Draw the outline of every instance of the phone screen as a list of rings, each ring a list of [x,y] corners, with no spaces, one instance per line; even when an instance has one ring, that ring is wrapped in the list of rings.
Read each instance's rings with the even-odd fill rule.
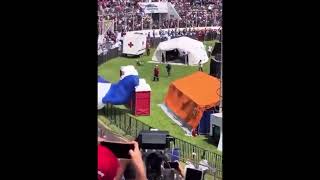
[[[179,167],[179,163],[177,162],[167,162],[169,163],[164,163],[164,168],[169,169],[169,168],[178,169]],[[170,168],[169,166],[170,164]]]
[[[132,144],[119,143],[113,142],[107,142],[103,141],[105,142],[100,142],[100,144],[106,147],[112,151],[117,158],[127,159],[131,159],[130,154],[129,156],[129,151],[130,149],[134,150],[134,145]]]
[[[203,173],[202,172],[202,171],[195,169],[187,168],[186,173],[186,175],[185,180],[202,180]]]

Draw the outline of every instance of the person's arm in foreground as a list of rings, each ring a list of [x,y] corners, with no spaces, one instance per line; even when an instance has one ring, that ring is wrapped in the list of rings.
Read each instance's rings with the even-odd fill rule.
[[[136,179],[139,180],[147,180],[146,175],[144,164],[141,153],[139,149],[138,143],[134,141],[133,142],[134,146],[134,150],[130,150],[129,153],[131,157],[132,163],[135,168],[136,172]]]

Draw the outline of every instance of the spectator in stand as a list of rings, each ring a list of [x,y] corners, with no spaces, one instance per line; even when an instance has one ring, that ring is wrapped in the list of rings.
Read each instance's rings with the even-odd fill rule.
[[[159,17],[153,17],[149,14],[144,13],[143,9],[137,4],[143,0],[98,0],[98,11],[100,23],[98,23],[99,33],[104,33],[106,26],[113,32],[107,32],[106,38],[107,42],[103,43],[106,48],[118,47],[118,40],[115,33],[116,31],[121,32],[121,36],[123,37],[127,31],[149,29],[153,26],[155,28],[165,28],[163,29],[172,28],[189,28],[189,31],[170,33],[166,31],[167,33],[161,35],[161,40],[166,40],[170,38],[175,38],[184,35],[194,38],[197,38],[202,41],[204,40],[204,33],[198,33],[196,37],[196,30],[190,31],[190,27],[209,26],[216,26],[221,25],[222,17],[222,0],[204,0],[200,1],[192,0],[171,0],[170,3],[172,3],[177,12],[180,16],[182,20],[170,19],[161,19],[159,24]],[[153,37],[155,37],[155,32],[153,29]],[[209,33],[212,38],[208,38],[211,40],[213,39],[212,35]],[[113,24],[115,26],[109,26]]]
[[[166,20],[162,20],[162,27],[169,28],[193,26],[195,27],[202,26],[212,26],[221,24],[221,15],[222,5],[221,0],[208,0],[195,2],[195,1],[188,2],[188,0],[172,0],[171,2],[182,19],[178,21],[174,19]],[[111,1],[99,1],[99,14],[103,16],[108,20],[115,20],[115,27],[119,30],[123,29],[128,30],[140,30],[150,28],[151,22],[151,18],[150,14],[144,13],[142,8],[138,5],[137,1],[134,2],[131,0],[125,2],[121,0],[115,0]],[[155,18],[153,24],[154,28],[159,25],[157,17]]]
[[[205,158],[205,151],[201,157],[201,161],[199,163],[199,171],[200,169],[203,173],[203,176],[207,173],[209,169],[209,165],[207,160]]]
[[[98,180],[112,180],[116,177],[117,173],[117,172],[120,168],[120,164],[118,160],[114,154],[107,148],[99,144],[98,147]]]

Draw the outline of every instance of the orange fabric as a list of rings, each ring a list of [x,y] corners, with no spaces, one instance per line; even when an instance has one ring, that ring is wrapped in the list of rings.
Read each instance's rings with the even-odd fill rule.
[[[202,117],[204,111],[213,107],[219,105],[220,81],[216,78],[202,72],[197,72],[185,77],[181,79],[175,81],[170,84],[168,92],[165,98],[165,103],[170,110],[174,112],[177,116],[188,124],[193,129],[197,127]]]

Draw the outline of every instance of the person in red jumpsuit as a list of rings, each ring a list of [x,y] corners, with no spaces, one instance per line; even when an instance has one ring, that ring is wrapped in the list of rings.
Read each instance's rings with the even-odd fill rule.
[[[154,69],[154,76],[153,81],[159,81],[159,68],[157,64]]]

